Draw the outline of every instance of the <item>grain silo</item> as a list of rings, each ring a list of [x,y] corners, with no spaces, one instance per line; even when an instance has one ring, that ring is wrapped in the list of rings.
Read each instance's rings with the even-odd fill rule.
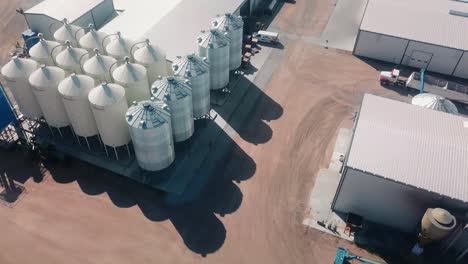
[[[209,65],[206,58],[202,58],[194,54],[186,56],[177,56],[173,63],[173,68],[174,74],[185,78],[189,80],[191,84],[192,90],[193,114],[194,118],[199,118],[209,113],[210,109],[210,88]]]
[[[147,72],[145,67],[141,65],[134,63],[130,63],[129,57],[125,57],[123,64],[117,67],[113,70],[112,75],[114,82],[120,85],[126,89],[126,95],[127,101],[129,105],[134,101],[139,101],[148,100],[150,97],[150,90],[148,80]]]
[[[417,105],[426,108],[434,110],[453,114],[457,114],[459,113],[457,107],[449,100],[443,97],[433,94],[427,93],[423,93],[417,95],[413,97],[412,102],[413,105]]]
[[[45,40],[42,33],[38,33],[39,42],[34,45],[29,51],[29,54],[33,60],[37,61],[40,64],[44,64],[48,66],[55,66],[53,58],[62,50],[62,47],[56,47],[61,45],[61,44],[55,41],[53,41]],[[52,53],[51,55],[52,51],[53,49],[53,55]]]
[[[84,73],[94,78],[96,83],[100,83],[104,81],[107,82],[112,82],[112,77],[110,71],[111,66],[117,61],[112,57],[104,55],[101,55],[97,49],[95,49],[95,55],[86,61],[83,66]]]
[[[80,35],[79,32],[82,28],[74,25],[69,24],[67,19],[63,19],[62,23],[63,23],[61,27],[55,31],[53,35],[55,40],[61,44],[65,44],[67,42],[65,41],[70,41],[74,47],[78,47],[78,40],[83,34]]]
[[[133,45],[134,45],[134,41],[122,37],[120,32],[116,32],[118,33],[112,35],[108,35],[104,40],[105,42],[107,38],[111,38],[110,42],[105,46],[106,53],[110,56],[114,57],[117,60],[123,60],[127,55],[131,58],[133,58],[132,54],[130,54],[130,51]]]
[[[3,76],[19,107],[20,112],[25,116],[29,118],[39,118],[43,116],[42,111],[33,92],[28,80],[31,73],[38,69],[39,66],[37,62],[33,60],[24,58],[15,57],[2,67],[1,72],[2,76]]]
[[[157,80],[158,76],[167,76],[166,56],[164,52],[158,47],[150,44],[148,38],[145,42],[144,46],[141,47],[135,50],[135,48],[132,49],[135,62],[140,64],[144,66],[147,70],[149,80],[150,84]]]
[[[219,15],[213,20],[212,25],[213,28],[221,30],[223,32],[227,33],[230,39],[230,45],[229,66],[230,70],[238,69],[241,65],[242,52],[243,36],[243,28],[244,24],[242,18],[242,17],[233,15],[229,13],[223,15]]]
[[[65,78],[65,74],[64,70],[58,67],[41,65],[41,67],[32,73],[29,78],[29,82],[33,88],[33,92],[42,110],[45,119],[48,125],[52,127],[59,128],[68,126],[70,123],[58,91],[58,85]]]
[[[72,47],[71,42],[67,41],[66,43],[66,47],[62,52],[58,53],[55,59],[56,65],[65,70],[66,74],[68,75],[73,72],[78,74],[82,74],[82,62],[85,62],[89,56],[88,52],[84,49]]]
[[[88,96],[94,118],[102,141],[105,145],[114,148],[117,157],[116,147],[128,145],[130,138],[129,132],[125,118],[125,116],[128,106],[125,96],[125,89],[121,86],[117,84],[103,83],[92,89]]]
[[[189,138],[193,135],[194,129],[192,98],[192,90],[189,81],[183,77],[175,76],[173,77],[161,77],[160,79],[153,83],[152,89],[152,93],[154,97],[167,103],[171,111],[172,128],[175,142],[180,142]]]
[[[226,34],[216,29],[212,29],[209,31],[201,31],[201,34],[198,38],[199,51],[199,55],[208,59],[210,66],[210,84],[211,90],[215,90],[224,88],[228,85],[229,81],[229,53],[230,55],[229,41],[230,41]]]
[[[107,35],[106,33],[94,30],[94,24],[90,24],[88,28],[89,28],[89,31],[79,39],[79,44],[81,48],[85,49],[90,53],[94,53],[94,49],[98,49],[101,54],[107,54],[105,53],[105,49],[103,46],[103,42]]]
[[[168,105],[162,101],[153,99],[151,100],[146,100],[135,104],[128,109],[126,116],[130,134],[131,136],[138,164],[142,169],[150,171],[158,171],[167,168],[173,162],[175,157],[171,123],[171,115]]]
[[[88,94],[95,86],[94,79],[86,75],[77,75],[73,72],[69,77],[65,78],[58,86],[58,90],[60,94],[68,117],[75,133],[78,136],[84,137],[89,149],[89,144],[87,138],[98,134],[96,123],[94,119],[88,98]]]

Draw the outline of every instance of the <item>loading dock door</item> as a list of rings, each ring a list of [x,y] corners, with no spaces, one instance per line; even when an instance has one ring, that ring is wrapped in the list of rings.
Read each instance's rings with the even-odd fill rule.
[[[409,58],[408,65],[409,66],[422,69],[422,68],[426,69],[428,66],[433,55],[434,54],[418,51],[414,50],[416,51],[413,51],[411,57]]]

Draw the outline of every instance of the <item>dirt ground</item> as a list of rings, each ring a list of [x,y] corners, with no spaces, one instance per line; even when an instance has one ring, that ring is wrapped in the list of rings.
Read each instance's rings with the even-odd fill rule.
[[[318,35],[324,27],[334,4],[327,0],[298,0],[296,4],[285,4],[273,26],[298,37],[293,39],[283,39],[285,49],[274,52],[281,55],[281,64],[264,90],[265,94],[260,100],[245,128],[235,140],[236,146],[225,163],[221,165],[214,186],[228,186],[223,189],[205,191],[199,201],[183,204],[173,203],[164,194],[113,176],[85,164],[75,161],[70,169],[63,166],[49,166],[42,168],[26,161],[20,153],[0,153],[0,167],[10,175],[26,186],[27,192],[13,209],[0,205],[1,248],[0,263],[199,263],[332,263],[337,244],[344,243],[355,253],[369,255],[354,246],[333,237],[305,227],[301,223],[307,211],[308,198],[319,169],[328,165],[338,128],[351,126],[353,114],[358,110],[364,91],[402,100],[406,99],[397,93],[379,86],[377,80],[378,72],[373,66],[347,53],[316,46],[303,41],[300,37]],[[245,138],[263,137],[259,134],[266,129],[271,131],[271,137],[262,144],[255,144]],[[207,206],[218,209],[216,214],[203,213]],[[42,172],[46,175],[42,181],[36,180]],[[223,205],[218,206],[218,201],[223,199]]]

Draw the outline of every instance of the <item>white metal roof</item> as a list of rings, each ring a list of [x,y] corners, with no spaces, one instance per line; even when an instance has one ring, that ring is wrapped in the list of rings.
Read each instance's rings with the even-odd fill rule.
[[[468,3],[459,1],[441,0],[369,0],[361,26],[361,30],[379,33],[443,46],[465,50],[468,50],[468,15]],[[466,13],[467,17],[448,14],[452,10]]]
[[[201,30],[206,29],[210,29],[212,19],[218,14],[223,14],[229,12],[234,13],[246,0],[160,0],[156,1],[150,0],[143,0],[142,6],[136,7],[130,7],[118,17],[99,30],[109,34],[120,30],[123,37],[129,38],[138,41],[148,38],[154,44],[160,47],[166,54],[168,60],[173,60],[178,56],[194,53],[197,49],[197,38]]]
[[[60,21],[66,18],[71,22],[73,22],[80,17],[91,10],[95,7],[103,2],[105,0],[77,0],[73,1],[67,0],[44,0],[44,1],[29,9],[24,13],[29,14],[43,14],[51,17],[55,19]]]
[[[347,163],[347,166],[392,180],[463,201],[468,202],[468,127],[463,126],[468,118],[456,115],[441,112],[377,96],[366,94],[363,101]]]

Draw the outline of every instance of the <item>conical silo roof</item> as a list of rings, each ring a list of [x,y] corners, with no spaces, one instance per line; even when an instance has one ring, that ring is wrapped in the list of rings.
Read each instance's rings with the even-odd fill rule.
[[[164,63],[166,60],[166,56],[164,52],[158,47],[154,45],[150,44],[149,40],[147,39],[145,45],[140,48],[134,51],[133,57],[137,62],[146,66],[163,61]]]
[[[171,76],[167,77],[162,77],[153,83],[152,88],[152,93],[154,97],[160,100],[169,101],[176,101],[192,95],[192,90],[187,79],[177,76]]]
[[[93,25],[91,24],[90,23],[89,28],[90,30],[83,36],[79,39],[79,45],[83,48],[88,50],[89,51],[93,51],[94,49],[98,49],[101,53],[105,52],[105,50],[102,44],[103,40],[106,38],[107,34],[103,32],[97,31],[95,30]]]
[[[75,33],[82,28],[79,27],[74,25],[69,24],[67,19],[62,20],[63,24],[60,28],[55,31],[54,35],[54,39],[64,44],[67,40],[71,42],[75,47],[79,43],[75,37]],[[79,39],[79,36],[76,37]]]
[[[93,105],[99,108],[104,108],[118,103],[123,100],[126,100],[125,95],[125,89],[121,86],[117,84],[107,83],[102,83],[91,91],[88,96],[89,102]]]
[[[129,59],[127,56],[124,63],[114,69],[112,74],[115,81],[121,83],[133,83],[138,82],[144,79],[147,83],[148,81],[147,76],[147,72],[145,67],[141,65],[134,63],[130,63]]]
[[[1,74],[7,79],[12,79],[29,77],[29,75],[39,67],[38,63],[36,61],[29,59],[23,58],[19,58],[15,55],[8,63],[3,66],[1,70]]]
[[[126,56],[131,56],[130,51],[134,42],[121,36],[120,32],[117,32],[115,37],[107,44],[105,49],[107,54],[117,59],[122,59]]]
[[[50,89],[54,87],[57,87],[60,82],[65,78],[65,72],[61,69],[57,67],[53,66],[49,66],[41,65],[41,67],[30,75],[29,80],[30,84],[38,88],[43,88]]]
[[[86,75],[78,75],[73,73],[68,77],[66,78],[59,84],[58,89],[61,94],[67,97],[72,98],[84,96],[88,95],[90,88],[94,88],[94,79]]]
[[[95,78],[99,76],[108,76],[110,75],[109,70],[112,65],[117,62],[116,59],[110,56],[101,55],[98,51],[96,51],[96,55],[92,57],[85,62],[83,66],[84,71],[88,74]]]
[[[70,42],[67,42],[67,47],[57,55],[56,59],[55,59],[57,64],[61,67],[67,70],[71,70],[75,69],[77,65],[79,65],[83,62],[85,62],[88,56],[84,54],[88,53],[86,50],[79,48],[72,47]]]
[[[426,93],[422,93],[424,94],[419,94],[413,97],[412,102],[413,105],[415,105],[434,110],[448,113],[457,114],[458,114],[458,110],[456,106],[449,100],[440,96],[434,94]]]
[[[229,43],[229,37],[224,33],[217,29],[212,29],[207,31],[203,30],[199,36],[197,40],[198,40],[198,45],[205,48],[218,48],[227,46]]]
[[[217,15],[215,19],[213,19],[212,24],[213,27],[222,31],[230,31],[239,29],[243,27],[243,21],[241,17],[232,15],[233,14],[227,13],[223,15]]]
[[[209,64],[206,58],[202,58],[194,54],[191,54],[186,56],[177,56],[173,63],[172,67],[175,75],[182,76],[188,78],[201,75],[209,71]]]
[[[156,128],[166,124],[170,124],[171,120],[171,116],[169,108],[167,104],[160,100],[145,100],[131,106],[128,110],[126,115],[129,126],[142,129],[147,129]]]
[[[45,63],[47,62],[52,63],[51,58],[51,53],[54,48],[60,45],[60,43],[53,41],[45,40],[42,33],[39,33],[38,36],[39,38],[39,42],[34,45],[29,51],[31,58],[39,62],[40,63]],[[54,51],[55,55],[62,50],[60,49],[62,48],[56,48]]]

